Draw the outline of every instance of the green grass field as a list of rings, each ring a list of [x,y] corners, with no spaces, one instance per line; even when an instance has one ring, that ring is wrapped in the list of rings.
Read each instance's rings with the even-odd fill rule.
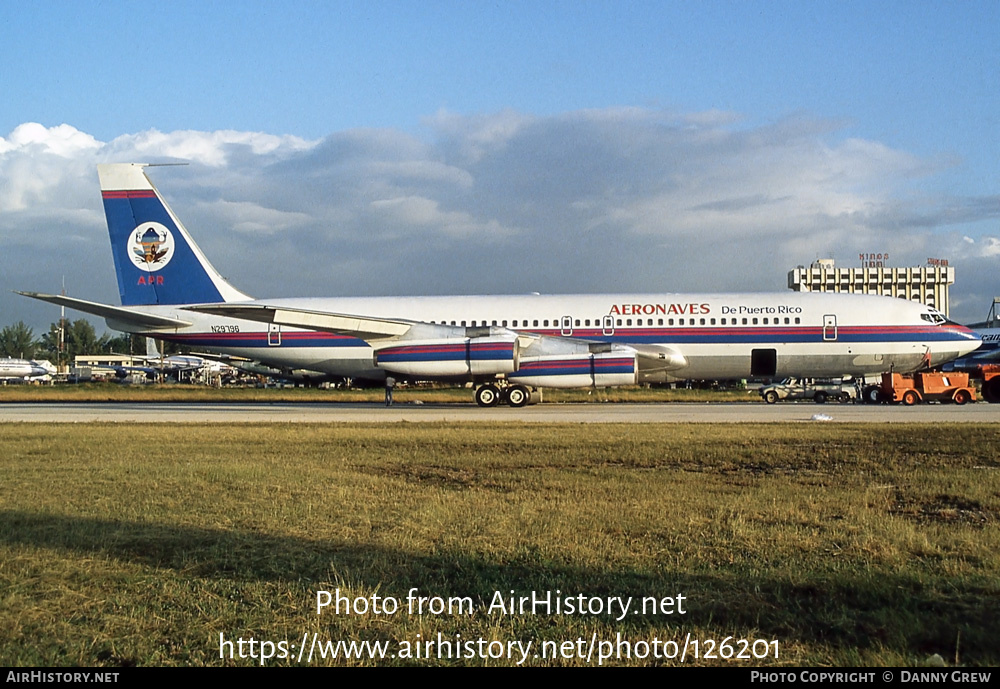
[[[313,657],[311,665],[466,664],[513,665],[522,657],[511,643],[532,643],[527,665],[597,665],[601,642],[629,641],[632,657],[608,657],[603,664],[681,664],[678,648],[686,647],[685,665],[918,665],[938,653],[951,665],[1000,665],[1000,463],[997,459],[1000,426],[877,425],[477,425],[400,423],[385,425],[0,425],[0,666],[254,665],[249,639],[274,643],[268,665],[308,664],[297,657],[303,639],[387,643],[386,659]],[[515,597],[559,591],[558,597],[661,599],[682,595],[685,615],[630,608],[628,614],[502,614],[488,605],[513,591]],[[316,591],[338,589],[346,598],[398,603],[396,614],[316,612]],[[476,643],[477,656],[463,657],[401,657],[440,634],[443,641]],[[407,612],[410,590],[459,606],[439,614]],[[749,659],[723,659],[746,650]],[[480,657],[503,647],[502,657]]]

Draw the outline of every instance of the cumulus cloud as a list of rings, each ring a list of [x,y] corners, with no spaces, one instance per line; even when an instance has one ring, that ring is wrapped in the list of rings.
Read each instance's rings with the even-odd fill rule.
[[[217,226],[227,227],[238,233],[253,235],[269,235],[307,225],[313,219],[307,213],[283,211],[271,208],[266,208],[256,203],[245,201],[236,201],[218,200],[213,202],[199,204],[200,210],[208,215],[214,215],[217,219]]]
[[[900,264],[920,264],[929,256],[951,257],[960,274],[954,301],[975,312],[973,300],[1000,287],[995,279],[1000,242],[995,236],[1000,196],[958,197],[932,192],[935,176],[955,162],[925,159],[878,142],[844,136],[846,123],[799,114],[760,126],[748,126],[737,114],[724,112],[680,113],[625,107],[539,117],[514,111],[469,115],[441,111],[424,120],[421,136],[386,128],[336,132],[318,141],[258,132],[138,131],[103,142],[68,125],[23,124],[0,141],[0,240],[3,244],[3,289],[55,290],[64,272],[73,295],[114,302],[117,298],[94,165],[103,162],[190,162],[186,168],[152,168],[148,173],[219,269],[241,288],[259,296],[530,292],[783,290],[787,270],[823,255],[852,265],[860,252],[889,251]],[[30,318],[39,306],[2,295],[6,319]]]
[[[193,162],[213,167],[221,167],[229,162],[234,152],[243,149],[254,157],[308,150],[315,144],[295,136],[278,136],[255,132],[242,132],[227,130],[213,132],[183,131],[163,133],[153,129],[139,134],[121,136],[111,142],[108,153],[131,154],[142,159],[148,156],[164,157]]]
[[[995,257],[1000,256],[1000,238],[994,237],[983,237],[983,245],[982,256],[987,257]]]
[[[511,230],[500,225],[497,221],[477,222],[471,214],[458,211],[444,212],[437,201],[417,196],[408,196],[373,201],[371,205],[376,217],[381,217],[383,227],[408,228],[410,232],[420,227],[426,231],[443,234],[457,239],[475,237],[479,241],[488,243],[512,234]]]
[[[7,139],[0,137],[0,155],[22,149],[34,148],[38,151],[53,154],[68,158],[75,155],[82,151],[99,148],[101,144],[91,136],[82,132],[67,124],[47,128],[38,123],[24,123],[13,130]]]
[[[1000,256],[1000,237],[984,235],[978,238],[974,238],[967,236],[963,236],[960,242],[952,241],[954,245],[951,249],[952,254],[960,259],[993,258]]]

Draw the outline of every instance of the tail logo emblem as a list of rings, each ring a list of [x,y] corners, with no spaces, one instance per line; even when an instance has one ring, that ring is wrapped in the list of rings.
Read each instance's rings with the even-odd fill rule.
[[[128,241],[128,255],[134,265],[140,269],[149,272],[153,272],[163,269],[170,261],[174,252],[174,239],[171,232],[164,225],[154,222],[144,222],[135,228]]]

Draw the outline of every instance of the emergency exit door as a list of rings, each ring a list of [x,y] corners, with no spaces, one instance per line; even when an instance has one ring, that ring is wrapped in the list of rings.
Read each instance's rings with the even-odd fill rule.
[[[837,315],[829,314],[823,316],[823,341],[837,341]]]
[[[281,326],[278,324],[270,323],[268,326],[267,340],[269,346],[281,346]]]

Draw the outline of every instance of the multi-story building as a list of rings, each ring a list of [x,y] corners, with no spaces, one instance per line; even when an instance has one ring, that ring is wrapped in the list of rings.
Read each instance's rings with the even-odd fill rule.
[[[955,282],[955,268],[947,265],[947,261],[933,260],[923,267],[885,267],[882,260],[863,261],[867,267],[851,268],[840,268],[835,266],[833,259],[819,259],[808,267],[800,266],[788,272],[788,287],[793,290],[804,291],[856,293],[885,295],[921,302],[937,309],[947,316],[949,312],[949,286]]]

